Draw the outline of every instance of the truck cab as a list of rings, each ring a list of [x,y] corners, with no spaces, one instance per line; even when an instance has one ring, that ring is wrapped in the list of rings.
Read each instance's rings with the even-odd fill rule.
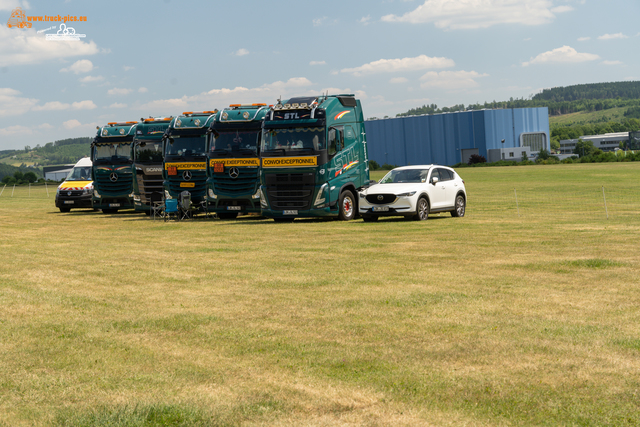
[[[134,170],[133,191],[133,198],[135,210],[145,212],[148,216],[151,212],[151,194],[156,193],[163,194],[163,155],[162,138],[164,134],[169,126],[172,117],[151,117],[146,119],[141,119],[136,128],[135,135],[133,142],[133,166]]]
[[[217,110],[198,112],[183,112],[183,114],[172,119],[163,137],[163,176],[165,199],[178,199],[183,191],[189,192],[192,205],[202,211],[206,211],[207,173],[207,138],[209,129]]]
[[[217,213],[220,219],[235,219],[239,214],[260,213],[259,192],[260,161],[258,155],[262,132],[262,123],[268,108],[266,104],[253,104],[247,105],[233,104],[216,114],[210,128],[207,173],[207,197],[208,211]]]
[[[363,115],[360,102],[353,94],[290,98],[271,107],[264,120],[260,154],[262,171],[261,176],[260,199],[262,215],[278,221],[291,221],[298,217],[336,217],[342,220],[351,220],[357,215],[357,191],[369,183],[369,166]]]
[[[91,145],[91,159],[93,164],[92,177],[94,182],[93,205],[94,209],[100,209],[105,213],[115,213],[121,209],[134,209],[133,198],[132,147],[137,121],[112,122],[102,127],[98,127],[98,132]]]

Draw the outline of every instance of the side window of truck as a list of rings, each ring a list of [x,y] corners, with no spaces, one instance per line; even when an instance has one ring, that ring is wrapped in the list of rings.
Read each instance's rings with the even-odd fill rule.
[[[352,144],[356,142],[356,135],[352,127],[348,125],[344,127],[344,147],[350,146]]]
[[[328,146],[328,155],[331,156],[335,155],[338,152],[342,150],[344,144],[343,131],[342,126],[338,127],[333,127],[329,129],[328,134],[329,143]]]

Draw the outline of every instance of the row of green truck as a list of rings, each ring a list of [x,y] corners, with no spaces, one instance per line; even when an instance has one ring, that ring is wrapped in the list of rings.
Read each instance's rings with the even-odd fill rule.
[[[297,217],[338,217],[343,220],[353,219],[357,212],[357,191],[369,183],[369,172],[366,137],[361,103],[352,95],[323,95],[292,98],[269,106],[265,104],[233,105],[218,111],[185,112],[178,116],[142,119],[138,122],[111,123],[99,128],[91,147],[91,159],[93,163],[93,208],[111,214],[123,209],[151,212],[153,198],[178,199],[183,192],[188,191],[193,209],[215,213],[222,219],[231,219],[241,214],[257,213],[278,221],[291,221]]]

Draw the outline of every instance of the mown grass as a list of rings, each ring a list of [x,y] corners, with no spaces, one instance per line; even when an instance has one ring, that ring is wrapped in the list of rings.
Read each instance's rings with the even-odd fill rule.
[[[460,170],[469,194],[468,216],[459,220],[443,214],[421,223],[389,218],[375,223],[302,220],[289,224],[242,218],[235,221],[199,220],[165,223],[132,213],[106,215],[88,210],[59,214],[42,188],[0,197],[0,395],[0,419],[7,425],[99,426],[240,425],[640,425],[639,263],[637,253],[640,204],[631,189],[637,188],[640,171],[632,164],[596,164]],[[575,195],[601,192],[601,187],[628,189],[622,209],[594,214]],[[531,203],[519,212],[503,203],[515,188],[535,201],[575,199],[576,211],[551,210],[548,203]]]

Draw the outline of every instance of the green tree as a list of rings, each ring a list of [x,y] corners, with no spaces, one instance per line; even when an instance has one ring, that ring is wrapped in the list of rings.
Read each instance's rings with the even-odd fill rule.
[[[592,141],[585,141],[581,139],[579,139],[574,149],[573,153],[578,155],[580,157],[588,156],[593,153],[596,149],[594,146]]]
[[[28,183],[33,183],[37,181],[37,176],[34,172],[28,171],[30,172],[26,172],[23,176],[23,180],[30,182]]]
[[[16,181],[21,181],[24,177],[24,176],[23,172],[19,171],[16,171],[14,174],[14,179],[15,177]]]

